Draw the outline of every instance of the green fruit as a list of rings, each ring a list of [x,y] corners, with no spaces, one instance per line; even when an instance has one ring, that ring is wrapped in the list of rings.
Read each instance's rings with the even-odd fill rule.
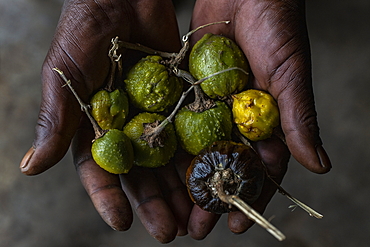
[[[134,158],[134,154],[130,139],[122,131],[115,129],[111,129],[101,137],[97,139],[93,142],[91,150],[94,161],[102,168],[111,173],[116,174],[128,173],[132,167]]]
[[[237,67],[249,72],[249,66],[243,52],[241,50],[232,40],[222,36],[209,33],[203,36],[194,46],[191,51],[189,59],[189,69],[191,74],[198,80],[225,69],[233,67]],[[248,81],[248,75],[239,70],[231,70],[212,77],[201,83],[201,87],[208,96],[212,98],[221,98],[240,91],[245,87]]]
[[[271,137],[274,128],[279,125],[279,110],[276,102],[273,97],[269,94],[263,91],[258,90],[250,89],[235,95],[233,95],[233,106],[232,110],[235,124],[236,123],[238,128],[243,135],[252,141],[257,141],[266,139]]]
[[[177,135],[178,135],[181,146],[190,154],[196,155],[203,149],[207,147],[215,141],[231,139],[232,125],[232,120],[231,111],[225,103],[220,101],[216,101],[216,107],[198,113],[190,110],[185,107],[182,108],[177,114],[174,122]]]
[[[127,75],[125,82],[127,91],[130,99],[135,106],[145,111],[154,112],[159,112],[164,110],[178,101],[181,95],[183,86],[182,79],[170,74],[165,65],[162,64],[163,59],[159,56],[147,56],[139,61],[138,63],[131,68]]]
[[[173,156],[177,148],[177,141],[173,125],[170,123],[167,124],[164,129],[161,133],[160,137],[164,138],[161,143],[164,145],[152,147],[147,141],[142,138],[144,131],[145,124],[154,124],[164,121],[165,117],[157,113],[153,113],[143,112],[134,117],[130,122],[128,122],[124,128],[124,132],[131,140],[134,150],[135,157],[134,162],[135,165],[146,167],[157,167],[161,166],[166,165]]]
[[[128,99],[124,91],[117,89],[115,91],[109,92],[105,90],[101,90],[96,93],[91,99],[90,103],[91,107],[91,113],[93,117],[101,128],[106,130],[109,129],[117,129],[122,130],[124,124],[128,115],[129,107]]]

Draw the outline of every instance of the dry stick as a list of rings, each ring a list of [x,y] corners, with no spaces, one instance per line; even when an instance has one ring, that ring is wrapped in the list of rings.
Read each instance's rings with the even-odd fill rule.
[[[108,55],[111,61],[111,68],[110,77],[108,82],[106,86],[106,90],[109,92],[112,92],[114,88],[114,84],[116,72],[117,63],[118,65],[118,73],[121,75],[123,69],[122,68],[121,54],[119,55],[117,55],[117,51],[119,48],[118,39],[118,35],[117,37],[111,39],[112,46],[108,53]]]
[[[210,23],[200,26],[184,35],[181,40],[185,43],[181,49],[178,53],[172,53],[160,51],[155,50],[146,46],[142,45],[138,43],[131,43],[123,41],[118,41],[118,45],[121,47],[134,50],[140,51],[148,54],[157,55],[161,56],[161,57],[170,59],[170,60],[169,64],[171,69],[176,69],[177,67],[181,62],[184,58],[186,53],[190,47],[189,37],[195,32],[203,28],[207,27],[211,25],[220,24],[228,24],[231,22],[229,21],[220,21],[218,22]]]
[[[218,21],[220,22],[215,22],[206,24],[198,27],[194,29],[187,33],[188,34],[183,35],[182,40],[184,44],[183,45],[183,46],[177,55],[174,57],[172,62],[170,63],[175,70],[177,67],[185,57],[186,53],[190,47],[190,42],[189,37],[194,33],[201,29],[212,25],[221,24],[228,24],[231,22],[229,21]]]
[[[138,43],[131,43],[124,41],[118,41],[118,45],[121,47],[133,50],[135,50],[150,54],[157,55],[158,55],[164,58],[173,58],[177,56],[177,53],[173,53],[158,51],[140,44]]]
[[[297,199],[291,195],[276,182],[269,174],[266,166],[262,160],[261,158],[261,161],[263,164],[265,168],[265,172],[268,178],[277,186],[279,193],[280,193],[285,196],[292,201],[295,205],[288,207],[290,208],[294,208],[298,206],[299,207],[305,211],[311,216],[316,218],[319,219],[323,218],[323,215],[319,213],[307,205]],[[258,153],[252,146],[247,139],[240,132],[236,130],[235,132],[244,144],[249,146],[250,147],[258,154]]]
[[[188,90],[182,93],[182,95],[174,109],[168,117],[164,120],[156,127],[152,129],[153,130],[148,133],[144,135],[147,136],[155,136],[160,134],[166,126],[167,124],[172,122],[173,117],[175,116],[177,111],[178,111],[182,104],[185,99],[190,92],[190,91],[194,89],[194,86],[191,86]]]
[[[64,75],[63,71],[58,68],[53,68],[52,70],[56,71],[64,81],[66,83],[62,86],[68,86],[77,100],[81,107],[81,111],[85,112],[92,124],[94,129],[95,135],[95,139],[97,139],[103,136],[107,131],[102,129],[97,123],[90,113],[89,111],[90,107],[90,105],[84,103],[78,95],[76,91],[74,89],[71,84],[71,81]]]
[[[237,70],[241,71],[247,75],[249,74],[248,72],[238,67],[232,67],[225,69],[214,73],[195,82],[193,85],[197,85],[200,84],[206,80],[212,77],[220,74],[226,72],[233,70]]]
[[[258,224],[265,229],[280,241],[284,240],[286,238],[284,234],[274,226],[262,216],[255,210],[241,199],[239,196],[235,195],[228,195],[224,192],[222,183],[218,183],[217,189],[218,197],[224,202],[232,205],[236,207],[241,211],[249,218]]]
[[[212,25],[219,24],[228,24],[231,22],[229,21],[218,21],[220,22],[215,22],[206,24],[198,27],[192,30],[185,35],[183,36],[182,40],[183,42],[187,42],[188,41],[190,36],[197,31],[201,29]]]

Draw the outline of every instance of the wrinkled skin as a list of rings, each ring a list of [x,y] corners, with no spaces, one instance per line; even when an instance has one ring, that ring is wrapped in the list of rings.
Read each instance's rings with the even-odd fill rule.
[[[91,141],[94,137],[91,126],[70,91],[62,87],[64,83],[51,68],[59,67],[73,83],[74,87],[84,101],[88,103],[88,96],[107,82],[109,68],[109,60],[106,53],[111,38],[117,35],[123,40],[140,43],[153,48],[171,52],[178,51],[181,46],[172,2],[165,0],[119,1],[97,0],[86,0],[74,1],[70,0],[65,2],[59,24],[42,70],[43,93],[42,102],[33,145],[21,162],[21,171],[28,175],[39,174],[59,162],[72,142],[72,151],[77,171],[95,207],[105,221],[115,230],[127,230],[132,222],[132,210],[129,202],[150,234],[162,243],[170,242],[178,235],[188,234],[195,239],[203,239],[212,229],[220,216],[205,212],[192,204],[182,181],[191,158],[182,152],[177,154],[170,165],[153,170],[133,168],[128,175],[119,176],[110,174],[98,167],[91,158]],[[206,23],[223,20],[231,20],[231,24],[212,26],[198,32],[191,37],[193,44],[206,32],[221,33],[236,41],[243,50],[249,60],[254,77],[252,87],[268,91],[278,102],[281,113],[281,126],[287,142],[287,147],[276,137],[257,143],[255,147],[268,167],[270,173],[280,183],[286,171],[290,153],[304,166],[314,173],[324,173],[329,171],[331,167],[330,160],[322,147],[316,116],[311,81],[310,53],[305,22],[303,1],[295,0],[257,0],[232,1],[224,0],[198,0],[195,6],[191,24],[192,28]],[[229,214],[229,228],[237,234],[246,231],[253,223],[238,211]],[[276,191],[275,185],[267,181],[264,186],[261,196],[252,206],[262,213]],[[124,59],[132,56],[127,52]]]

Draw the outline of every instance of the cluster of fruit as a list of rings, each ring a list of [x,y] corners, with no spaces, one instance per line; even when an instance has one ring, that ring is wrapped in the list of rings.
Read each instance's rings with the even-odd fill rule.
[[[223,213],[238,209],[242,211],[281,240],[285,238],[281,233],[247,204],[253,203],[260,195],[266,174],[266,170],[259,156],[247,141],[258,141],[271,137],[273,131],[279,124],[279,112],[277,104],[271,95],[266,92],[248,88],[249,70],[248,62],[242,51],[235,42],[223,36],[209,33],[204,35],[192,48],[189,55],[189,71],[181,70],[179,66],[189,49],[189,36],[204,26],[229,22],[218,22],[199,27],[183,36],[184,45],[178,54],[157,51],[139,44],[134,44],[112,39],[112,47],[108,54],[111,59],[111,76],[107,87],[93,95],[88,105],[83,103],[74,90],[70,82],[59,69],[55,69],[61,76],[74,94],[93,125],[95,133],[91,151],[93,158],[98,165],[107,171],[116,174],[124,174],[129,172],[133,165],[152,168],[166,165],[174,155],[179,146],[189,153],[196,156],[189,166],[186,176],[187,187],[192,200],[205,210],[217,213]],[[121,47],[143,51],[150,54],[131,67],[122,80],[123,71],[120,56],[116,53]],[[289,198],[311,214],[316,213],[294,198]],[[193,101],[185,104],[185,100],[192,90],[194,94]],[[118,76],[124,88],[115,88],[114,83]],[[132,107],[138,114],[129,116]],[[277,183],[278,188],[288,195]],[[233,141],[239,137],[239,142]]]
[[[128,71],[124,80],[124,90],[116,90],[110,93],[103,90],[97,93],[91,100],[92,114],[101,128],[122,130],[122,135],[126,135],[132,144],[134,156],[133,164],[146,167],[157,167],[167,164],[177,149],[177,142],[189,153],[195,155],[216,141],[223,140],[231,140],[234,123],[249,140],[255,141],[267,138],[271,136],[273,128],[279,124],[279,113],[277,105],[271,96],[265,92],[256,90],[246,90],[248,79],[248,63],[242,51],[233,41],[225,37],[208,33],[193,46],[189,58],[189,72],[178,69],[178,65],[184,53],[183,50],[169,58],[151,54],[143,58]],[[94,158],[100,166],[112,172],[118,173],[127,172],[131,166],[127,161],[114,164],[108,160],[100,161],[98,156],[106,156],[106,151],[112,150],[112,146],[108,148],[95,144],[101,142],[97,139],[94,143],[93,148]],[[125,124],[127,116],[129,102],[136,108],[143,111],[131,119]],[[195,100],[183,107],[182,103],[192,89],[195,93]],[[166,118],[163,114],[173,108],[172,113]],[[130,145],[116,144],[117,148]],[[184,81],[190,83],[184,86]],[[114,165],[114,169],[108,168]]]
[[[268,93],[251,89],[247,90],[249,65],[244,54],[235,42],[223,36],[209,33],[204,35],[192,48],[189,57],[189,72],[179,69],[178,67],[189,48],[189,36],[203,26],[190,32],[183,37],[184,45],[179,53],[170,53],[155,51],[149,48],[120,41],[116,38],[112,40],[112,47],[108,54],[112,61],[110,81],[107,86],[93,95],[85,110],[93,124],[96,134],[92,147],[92,155],[97,164],[109,172],[116,174],[128,173],[133,165],[153,168],[166,165],[176,152],[179,143],[184,150],[193,155],[198,155],[200,151],[206,148],[216,141],[232,139],[233,126],[237,126],[240,132],[250,140],[257,141],[270,137],[274,128],[279,124],[279,113],[276,102]],[[123,88],[115,88],[114,83],[117,73],[122,77],[122,66],[120,58],[117,52],[121,47],[140,50],[152,53],[138,61],[126,74],[124,79]],[[195,92],[195,100],[183,107],[184,100],[191,91]],[[140,113],[128,119],[130,107],[138,109]],[[166,118],[164,114],[171,110],[173,112]],[[69,81],[65,78],[68,85],[74,91]],[[184,81],[189,83],[184,86]],[[222,22],[205,25],[218,24]]]

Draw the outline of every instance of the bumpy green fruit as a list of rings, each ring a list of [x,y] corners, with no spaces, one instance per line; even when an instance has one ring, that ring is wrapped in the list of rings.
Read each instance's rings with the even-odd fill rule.
[[[189,59],[189,69],[191,74],[198,80],[225,69],[233,67],[238,67],[246,71],[249,71],[249,66],[243,53],[239,47],[231,40],[223,36],[208,33],[203,36],[194,46],[191,51]],[[239,70],[231,70],[212,77],[202,82],[201,87],[208,96],[212,98],[221,98],[240,91],[245,87],[248,81],[248,75]]]
[[[110,129],[117,129],[122,130],[122,129],[127,117],[129,109],[129,105],[127,96],[124,91],[117,89],[112,92],[109,92],[105,90],[101,90],[96,93],[91,99],[90,103],[91,107],[91,113],[94,118],[100,127],[105,130]]]
[[[232,125],[232,120],[231,111],[225,103],[220,101],[216,101],[216,107],[204,111],[199,113],[190,110],[184,107],[177,113],[175,120],[175,127],[181,146],[190,154],[196,155],[203,149],[207,147],[215,141],[231,139]]]
[[[135,165],[146,167],[157,167],[161,166],[166,165],[174,154],[177,148],[177,141],[174,128],[172,124],[168,123],[161,134],[164,138],[163,142],[163,146],[150,147],[147,141],[143,140],[142,136],[144,132],[144,128],[145,124],[150,124],[162,122],[166,117],[156,113],[152,113],[144,112],[135,116],[132,120],[128,122],[124,128],[124,133],[131,139],[134,150],[135,157],[134,162]]]
[[[97,139],[93,142],[91,150],[94,161],[101,167],[107,171],[111,173],[117,174],[128,173],[133,166],[134,154],[130,139],[120,130],[115,129],[111,129],[101,137]]]
[[[279,125],[279,110],[276,102],[271,95],[263,91],[258,90],[250,89],[235,95],[233,95],[233,106],[232,110],[235,124],[237,124],[238,128],[243,135],[249,139],[253,141],[257,141],[266,139],[271,137],[274,128]]]
[[[159,56],[152,56],[152,55],[144,58],[131,68],[127,75],[125,82],[127,91],[130,99],[135,106],[145,111],[154,112],[159,112],[164,110],[178,101],[181,95],[183,86],[182,79],[170,74],[165,66],[160,62],[164,60]]]

